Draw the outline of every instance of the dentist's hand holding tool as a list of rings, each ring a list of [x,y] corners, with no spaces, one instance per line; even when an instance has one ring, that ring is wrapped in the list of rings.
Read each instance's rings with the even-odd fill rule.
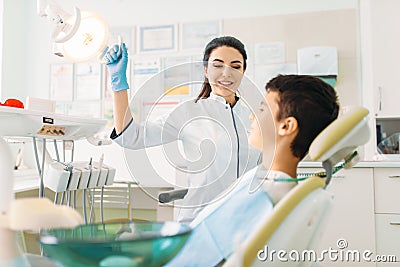
[[[128,61],[128,55],[125,43],[121,43],[121,45],[116,44],[105,54],[104,59],[107,63],[106,64],[111,80],[112,90],[116,92],[129,89],[129,85],[128,85],[126,73]]]

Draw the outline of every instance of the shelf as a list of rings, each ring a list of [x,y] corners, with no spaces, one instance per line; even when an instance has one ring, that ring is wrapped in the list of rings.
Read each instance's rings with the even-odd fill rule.
[[[396,162],[400,162],[400,154],[378,154],[375,156],[376,160],[382,161],[386,161],[391,162],[389,161]]]
[[[398,116],[377,116],[376,115],[375,120],[382,121],[400,121],[400,117]]]

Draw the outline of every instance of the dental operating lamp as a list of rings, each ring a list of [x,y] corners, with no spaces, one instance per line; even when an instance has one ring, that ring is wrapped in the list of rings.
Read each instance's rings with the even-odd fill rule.
[[[80,62],[90,60],[104,53],[104,51],[108,49],[107,44],[109,36],[109,29],[107,23],[98,15],[91,11],[80,10],[80,9],[74,6],[74,14],[70,14],[64,10],[52,0],[37,0],[37,12],[40,17],[45,17],[56,26],[52,34],[53,48],[53,54],[64,57],[73,62]]]

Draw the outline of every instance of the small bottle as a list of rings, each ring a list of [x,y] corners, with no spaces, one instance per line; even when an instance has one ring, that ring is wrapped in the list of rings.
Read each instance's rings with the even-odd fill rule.
[[[389,147],[388,140],[386,138],[386,132],[382,132],[382,138],[381,153],[384,154],[389,154]]]
[[[400,154],[400,134],[397,134],[398,138],[397,143],[397,149],[396,154]]]
[[[381,129],[382,129],[380,124],[377,124],[376,127],[377,143],[378,146],[382,140],[382,134]]]

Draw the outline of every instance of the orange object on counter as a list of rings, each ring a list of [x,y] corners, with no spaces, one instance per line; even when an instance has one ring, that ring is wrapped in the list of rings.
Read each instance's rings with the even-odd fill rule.
[[[5,104],[1,103],[0,102],[0,106],[6,106],[10,107],[21,108],[23,109],[24,107],[24,105],[20,100],[16,99],[8,99],[3,103]]]

